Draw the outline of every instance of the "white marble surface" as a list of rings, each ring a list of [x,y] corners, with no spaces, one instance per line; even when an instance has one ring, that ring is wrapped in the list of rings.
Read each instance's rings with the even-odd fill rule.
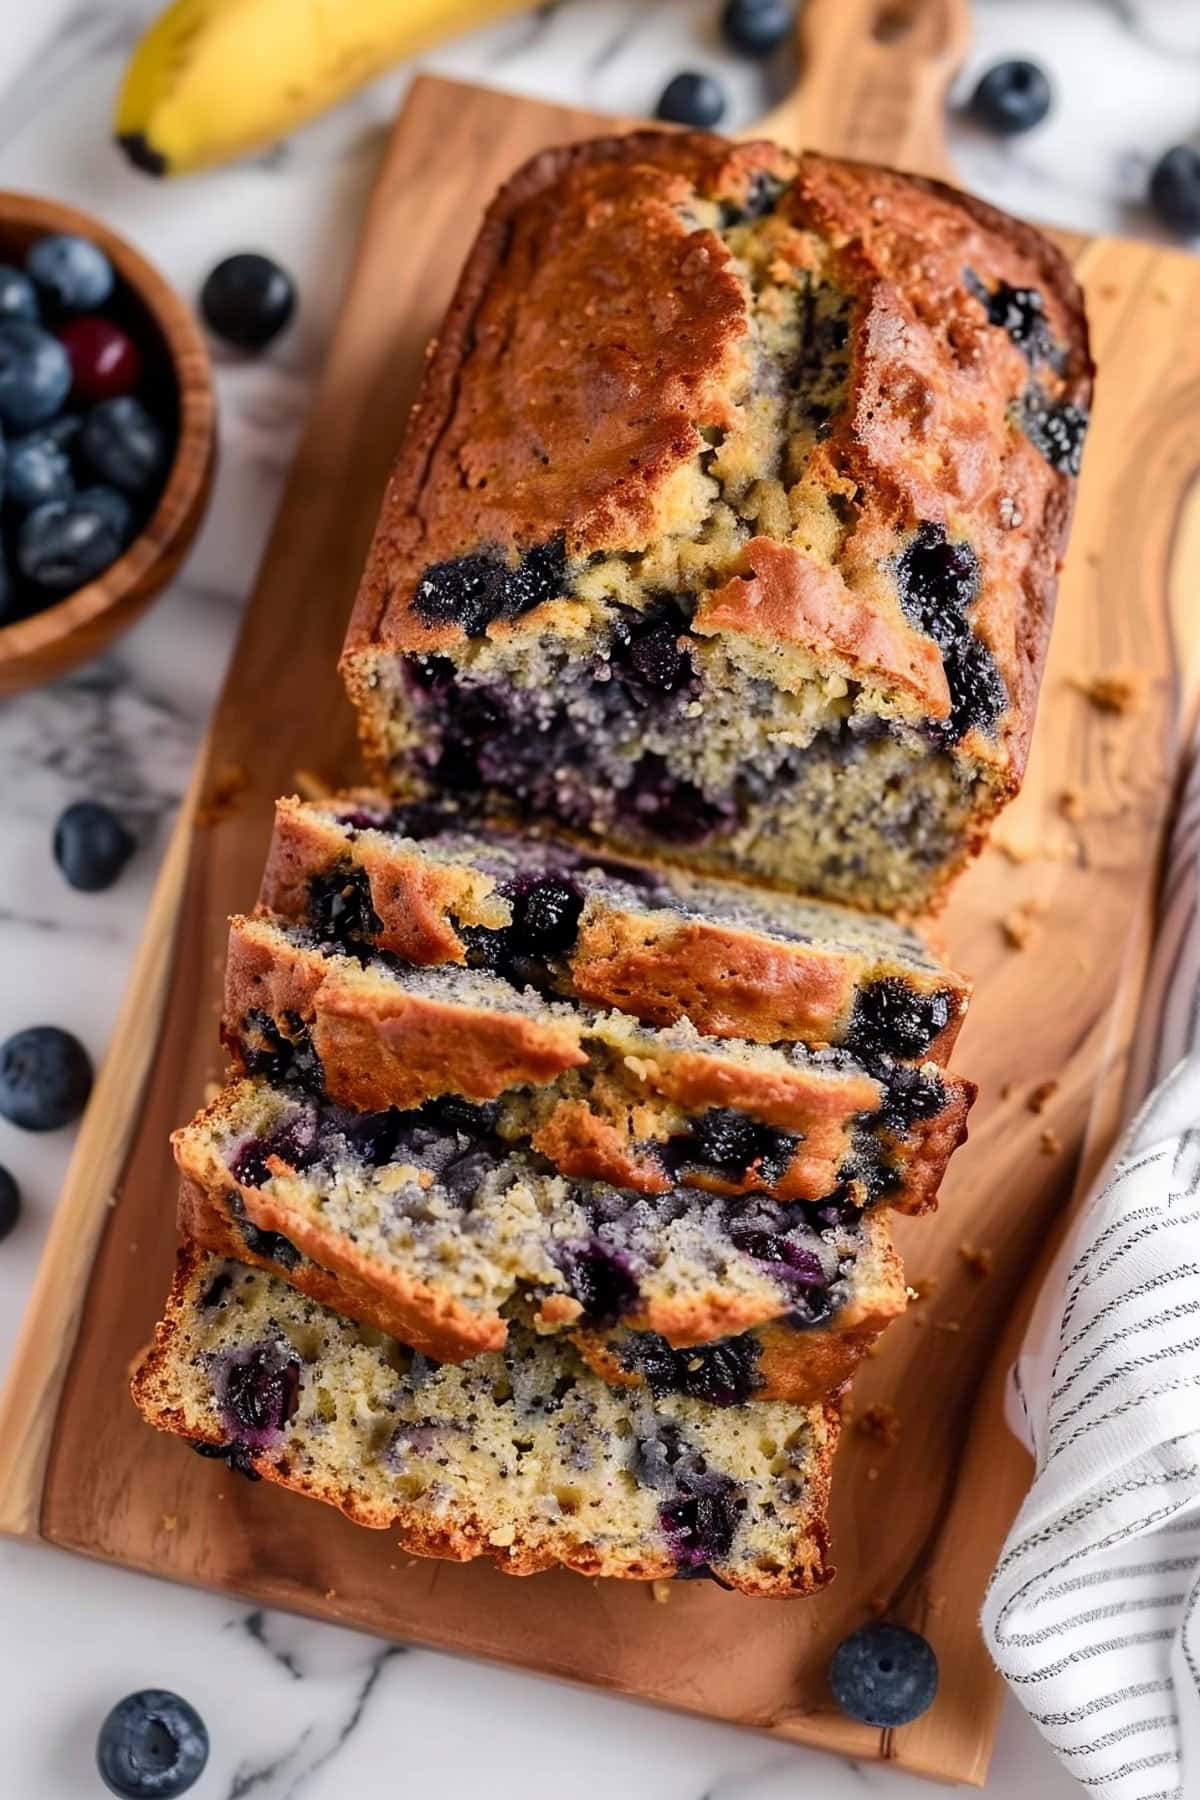
[[[99,212],[145,248],[187,294],[218,255],[247,246],[271,251],[295,271],[302,299],[298,322],[266,361],[219,367],[223,457],[213,510],[181,580],[109,657],[67,681],[0,705],[0,1035],[35,1021],[65,1024],[102,1057],[174,806],[216,689],[329,331],[382,137],[406,77],[399,73],[274,153],[176,186],[156,184],[130,171],[108,143],[108,110],[123,58],[150,0],[0,0],[0,185],[46,192]],[[598,1800],[783,1800],[784,1795],[921,1794],[925,1785],[874,1766],[851,1766],[735,1732],[421,1652],[388,1650],[362,1637],[274,1616],[25,1546],[0,1543],[0,1792],[17,1800],[77,1800],[100,1791],[91,1763],[96,1724],[115,1697],[146,1684],[174,1686],[200,1706],[214,1743],[198,1800],[327,1800],[486,1789],[499,1800],[556,1790]],[[1200,126],[1200,7],[1192,0],[978,0],[974,48],[958,92],[996,56],[1028,52],[1051,70],[1059,96],[1051,121],[1027,138],[1000,145],[955,122],[950,138],[965,179],[1004,206],[1088,229],[1155,230],[1139,200],[1152,158]],[[441,71],[615,111],[649,111],[666,77],[681,66],[713,68],[728,82],[733,126],[748,123],[769,99],[763,73],[724,54],[715,35],[716,0],[570,0],[557,8],[478,33],[425,59]],[[0,1365],[8,1354],[71,1146],[69,1133],[28,1137],[0,1122],[0,1159],[18,1175],[26,1200],[22,1224],[0,1251]],[[66,889],[50,858],[51,823],[65,802],[88,794],[110,799],[141,826],[145,847],[115,890],[95,899]],[[998,1800],[1058,1800],[1075,1791],[1013,1702],[1005,1712],[988,1792]]]

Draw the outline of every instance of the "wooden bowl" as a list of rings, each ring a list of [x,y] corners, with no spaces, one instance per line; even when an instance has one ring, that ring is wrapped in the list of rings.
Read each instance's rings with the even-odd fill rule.
[[[132,624],[176,572],[201,523],[211,483],[215,450],[215,403],[208,352],[200,330],[188,306],[133,247],[96,218],[69,206],[31,195],[0,191],[0,261],[20,264],[31,241],[49,232],[76,233],[93,241],[109,256],[117,276],[117,295],[106,309],[133,335],[156,393],[155,411],[174,433],[175,450],[167,478],[151,516],[118,560],[94,580],[37,613],[0,628],[0,697],[52,679],[92,658]]]

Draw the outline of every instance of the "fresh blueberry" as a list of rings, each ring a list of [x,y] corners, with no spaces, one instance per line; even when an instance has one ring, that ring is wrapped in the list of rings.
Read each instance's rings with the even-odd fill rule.
[[[13,1034],[0,1047],[0,1115],[24,1130],[39,1131],[55,1130],[73,1122],[83,1112],[92,1087],[92,1065],[86,1051],[72,1034],[54,1026],[34,1026]]]
[[[23,431],[40,423],[59,411],[68,396],[72,380],[70,358],[61,343],[38,325],[22,319],[0,319],[0,422],[14,430]]]
[[[67,499],[75,489],[70,456],[48,423],[9,442],[5,467],[5,493],[12,505],[21,511],[29,511],[48,501]]]
[[[655,116],[661,120],[702,129],[711,129],[719,123],[726,110],[726,96],[720,83],[712,75],[694,71],[684,71],[672,78],[660,95]]]
[[[60,816],[54,830],[53,847],[55,860],[70,886],[85,893],[106,890],[114,883],[136,848],[136,841],[116,815],[105,805],[92,801],[80,801],[69,806]]]
[[[25,264],[27,272],[59,310],[66,312],[87,312],[103,306],[112,294],[115,282],[112,265],[103,251],[88,239],[72,234],[50,234],[35,241],[26,255]]]
[[[879,1729],[899,1727],[911,1722],[927,1711],[937,1694],[938,1666],[934,1651],[922,1636],[896,1624],[877,1622],[863,1626],[841,1642],[831,1661],[827,1677],[834,1699],[846,1716]]]
[[[107,524],[122,550],[135,534],[135,518],[133,506],[127,497],[114,487],[104,484],[94,484],[79,491],[73,503],[79,508],[96,512]]]
[[[1200,233],[1200,148],[1189,144],[1181,144],[1169,148],[1156,163],[1150,178],[1148,193],[1150,203],[1160,219],[1172,229],[1186,235]]]
[[[1053,97],[1049,79],[1036,63],[1022,59],[1013,59],[995,65],[984,73],[976,87],[970,102],[970,111],[982,125],[1001,135],[1015,135],[1031,129],[1043,121],[1050,111]]]
[[[295,307],[295,286],[287,272],[271,259],[259,253],[239,253],[221,260],[207,276],[200,292],[200,310],[211,331],[239,349],[258,351],[278,335],[289,322]]]
[[[117,559],[123,547],[108,510],[77,498],[47,502],[30,513],[21,525],[17,541],[17,561],[21,572],[30,583],[52,597],[69,594],[97,576]]]
[[[122,1800],[171,1800],[192,1788],[203,1772],[209,1755],[209,1737],[203,1721],[190,1704],[170,1691],[150,1689],[128,1695],[109,1712],[100,1729],[97,1744],[97,1770],[108,1789]]]
[[[167,440],[163,429],[134,395],[122,395],[99,403],[86,415],[79,440],[79,449],[85,461],[102,480],[134,495],[145,495],[160,482],[166,471],[168,456]]]
[[[20,319],[36,323],[40,317],[36,290],[28,275],[9,265],[0,265],[0,319]]]
[[[20,1193],[17,1182],[8,1169],[0,1165],[0,1241],[7,1237],[15,1227],[18,1221],[21,1205]]]
[[[721,15],[721,27],[726,39],[733,49],[752,57],[766,57],[788,40],[794,25],[795,9],[787,0],[727,0]]]

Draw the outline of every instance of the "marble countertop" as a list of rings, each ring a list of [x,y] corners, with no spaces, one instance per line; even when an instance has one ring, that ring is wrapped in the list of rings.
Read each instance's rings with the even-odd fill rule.
[[[262,248],[293,269],[302,299],[297,322],[267,360],[218,362],[223,454],[213,507],[183,576],[109,656],[58,684],[0,704],[0,1034],[46,1019],[71,1028],[102,1058],[175,807],[217,688],[335,314],[386,125],[408,78],[401,70],[274,152],[175,186],[134,174],[109,144],[110,96],[151,0],[16,0],[0,10],[0,186],[40,191],[97,211],[145,249],[185,294],[230,249]],[[5,1793],[22,1800],[75,1800],[101,1791],[92,1763],[95,1729],[113,1699],[147,1684],[177,1688],[201,1709],[213,1741],[197,1800],[326,1800],[486,1789],[499,1800],[544,1790],[637,1800],[779,1800],[796,1794],[917,1796],[927,1786],[874,1765],[849,1765],[730,1730],[288,1618],[21,1545],[0,1542],[0,1719]],[[997,56],[1030,53],[1051,71],[1058,95],[1053,117],[1030,137],[1000,144],[952,120],[950,145],[966,182],[1009,209],[1093,231],[1156,232],[1140,200],[1153,158],[1200,127],[1200,10],[1189,0],[977,0],[973,52],[956,93]],[[715,33],[716,0],[572,0],[470,36],[424,59],[424,67],[602,110],[649,113],[666,78],[681,66],[714,69],[728,84],[733,128],[749,123],[772,99],[764,72],[723,52]],[[26,1200],[21,1225],[0,1250],[0,1369],[9,1352],[70,1151],[71,1133],[29,1137],[0,1122],[0,1160],[16,1173]],[[89,898],[65,888],[49,854],[52,821],[70,799],[103,797],[139,826],[143,849],[113,892]],[[1077,1791],[1012,1702],[1006,1706],[987,1792],[999,1800],[1062,1800]]]

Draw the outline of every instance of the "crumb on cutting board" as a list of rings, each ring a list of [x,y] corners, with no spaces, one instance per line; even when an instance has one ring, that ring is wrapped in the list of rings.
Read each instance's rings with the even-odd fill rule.
[[[1115,667],[1111,670],[1099,672],[1087,678],[1076,678],[1074,684],[1097,711],[1114,716],[1126,716],[1139,710],[1144,700],[1146,680],[1142,671]]]
[[[1060,1083],[1056,1078],[1047,1078],[1035,1086],[1030,1093],[1027,1103],[1029,1110],[1035,1114],[1040,1114],[1044,1112],[1049,1102],[1059,1089]]]
[[[891,1404],[882,1401],[869,1403],[855,1417],[854,1428],[858,1435],[868,1438],[883,1448],[891,1448],[899,1441],[901,1434],[901,1422],[896,1410]]]
[[[1059,796],[1059,810],[1064,818],[1072,822],[1079,822],[1085,815],[1085,810],[1082,792],[1075,787],[1067,787],[1062,790]]]
[[[672,1582],[667,1579],[656,1579],[650,1583],[650,1596],[653,1602],[660,1605],[668,1604],[672,1597]]]
[[[197,806],[195,820],[197,827],[207,827],[221,822],[231,814],[238,799],[249,785],[249,778],[244,765],[236,762],[227,762],[218,770],[206,795]]]
[[[958,1255],[968,1273],[977,1279],[983,1279],[991,1274],[994,1266],[994,1252],[988,1247],[978,1247],[964,1243],[959,1246]]]
[[[1048,1156],[1057,1155],[1062,1149],[1062,1141],[1057,1132],[1050,1128],[1046,1128],[1041,1131],[1039,1142],[1041,1153]]]

